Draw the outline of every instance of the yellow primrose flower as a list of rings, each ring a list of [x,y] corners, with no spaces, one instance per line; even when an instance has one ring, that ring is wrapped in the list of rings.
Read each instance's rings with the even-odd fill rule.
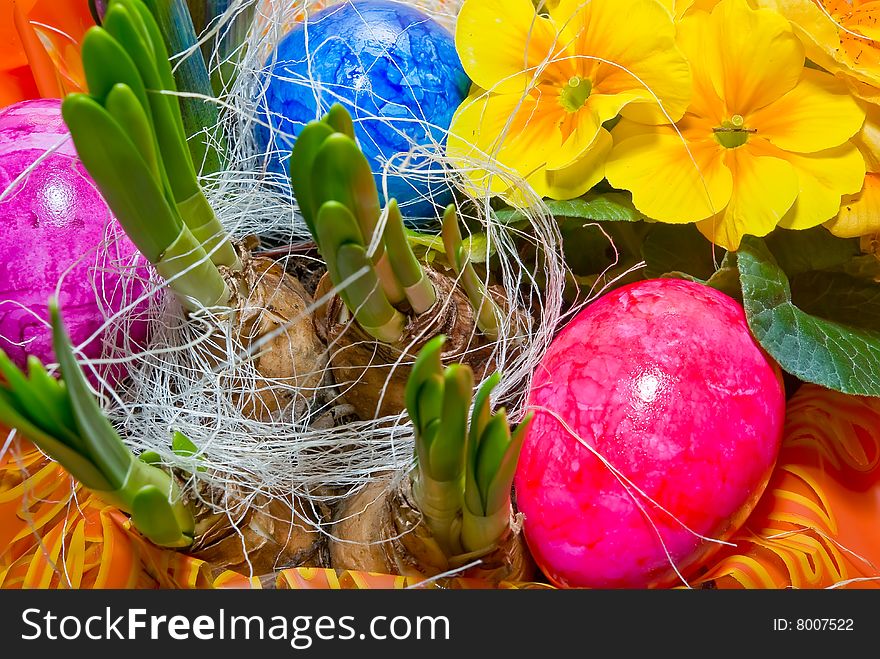
[[[764,236],[777,226],[802,230],[825,222],[838,212],[842,195],[858,192],[864,180],[865,163],[857,148],[849,141],[861,128],[866,115],[841,82],[829,74],[804,67],[804,50],[786,19],[772,11],[751,9],[744,0],[721,0],[710,13],[699,12],[686,16],[678,25],[679,45],[691,60],[695,92],[691,105],[676,126],[652,126],[625,119],[614,129],[614,147],[605,169],[610,184],[632,191],[635,206],[652,219],[670,223],[695,223],[710,240],[728,249],[737,249],[744,234]]]
[[[751,0],[755,6],[775,10],[791,21],[798,35],[805,45],[808,58],[828,71],[845,79],[852,85],[853,91],[867,100],[880,102],[880,26],[880,0]]]
[[[531,0],[465,0],[457,20],[456,43],[462,63],[476,86],[452,119],[447,152],[479,192],[513,195],[509,178],[491,175],[500,166],[526,180],[539,195],[565,200],[581,195],[604,177],[604,162],[613,142],[603,123],[621,114],[645,121],[673,121],[681,117],[692,93],[689,66],[675,44],[675,28],[670,15],[658,0],[556,0],[548,3],[548,14],[538,14]]]

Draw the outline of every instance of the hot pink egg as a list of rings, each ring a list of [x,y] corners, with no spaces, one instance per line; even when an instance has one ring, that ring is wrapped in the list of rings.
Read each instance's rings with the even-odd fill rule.
[[[53,98],[19,102],[0,111],[0,347],[21,367],[30,353],[47,362],[54,361],[46,302],[56,294],[74,345],[81,345],[92,337],[83,350],[87,358],[101,357],[107,342],[120,343],[126,337],[109,335],[104,329],[107,318],[117,313],[122,306],[143,295],[144,262],[113,216],[79,159],[61,116],[61,101]],[[146,337],[146,322],[139,320],[131,324],[129,338],[138,346]]]
[[[679,581],[673,566],[685,577],[695,572],[721,545],[702,538],[727,540],[747,518],[767,484],[780,446],[785,406],[784,390],[776,366],[770,363],[751,335],[741,305],[715,289],[687,281],[664,279],[635,283],[605,295],[575,317],[555,339],[535,373],[529,401],[536,414],[525,440],[515,480],[517,504],[525,516],[525,536],[536,561],[553,582],[562,587],[641,588],[671,585]]]

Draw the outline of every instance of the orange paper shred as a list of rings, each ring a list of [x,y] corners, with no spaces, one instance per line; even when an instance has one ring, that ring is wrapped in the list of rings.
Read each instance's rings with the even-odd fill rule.
[[[690,585],[697,587],[734,588],[874,588],[880,586],[880,531],[876,522],[880,515],[880,399],[849,396],[806,384],[789,402],[785,437],[775,472],[756,510],[733,541],[737,546],[723,554]],[[503,583],[496,586],[476,579],[452,578],[425,582],[409,577],[330,569],[292,568],[269,575],[252,576],[228,571],[216,575],[209,565],[182,552],[158,548],[139,535],[125,515],[89,494],[29,443],[16,439],[0,461],[0,588],[115,588],[360,589],[446,588],[450,589],[517,588],[550,588],[542,583]]]

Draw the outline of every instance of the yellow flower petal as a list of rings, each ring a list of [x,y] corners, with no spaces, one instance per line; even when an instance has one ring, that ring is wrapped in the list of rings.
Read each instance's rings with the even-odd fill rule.
[[[635,206],[650,218],[669,223],[685,223],[698,221],[716,214],[726,206],[731,196],[733,183],[731,173],[722,162],[722,147],[713,141],[705,140],[685,145],[681,137],[670,127],[643,127],[642,132],[632,133],[633,123],[623,119],[613,133],[615,144],[605,168],[605,176],[613,186],[631,191]],[[627,134],[628,138],[618,141],[618,136]]]
[[[591,95],[582,109],[573,113],[565,113],[561,127],[564,140],[561,148],[549,157],[547,164],[548,170],[562,170],[582,159],[586,152],[592,148],[602,128],[603,123],[617,116],[624,106],[640,94],[636,91],[618,94],[612,96],[597,94]]]
[[[707,52],[717,48],[711,28],[711,19],[708,13],[700,12],[682,19],[678,25],[677,44],[690,62],[698,62],[704,58]],[[716,91],[708,68],[702,65],[693,65],[692,69],[693,83],[693,94],[688,112],[711,120],[715,126],[720,126],[722,121],[729,118],[725,114],[724,104]]]
[[[779,14],[766,9],[752,10],[744,0],[721,0],[711,12],[711,33],[717,44],[691,63],[696,67],[706,67],[717,93],[725,101],[728,115],[739,114],[745,116],[769,104],[793,89],[799,80],[804,61],[804,49],[786,19]]]
[[[873,104],[864,104],[863,107],[866,112],[866,118],[859,135],[852,139],[853,142],[859,149],[865,160],[869,172],[880,172],[880,106]]]
[[[669,120],[658,109],[658,98],[673,121],[682,116],[691,98],[690,66],[675,44],[675,27],[669,14],[657,0],[563,0],[550,10],[553,20],[563,34],[563,42],[570,45],[577,55],[581,76],[591,79],[595,94],[612,95],[636,91],[624,114],[645,122],[666,124]]]
[[[838,215],[824,225],[835,235],[842,238],[851,238],[872,235],[880,232],[880,174],[869,173],[865,178],[862,190],[858,194],[843,196]]]
[[[829,74],[811,69],[804,69],[800,80],[795,88],[776,101],[746,117],[746,125],[757,130],[757,134],[783,150],[801,153],[813,153],[839,146],[859,131],[865,119],[865,112],[848,92],[844,83]]]
[[[662,5],[667,9],[674,18],[679,19],[683,17],[688,10],[694,4],[694,0],[659,0]]]
[[[698,223],[698,229],[710,240],[728,250],[734,250],[738,248],[743,235],[764,236],[774,229],[795,201],[798,193],[798,178],[793,166],[787,161],[754,153],[751,143],[738,148],[725,150],[725,163],[730,170],[733,178],[733,189],[730,201],[722,213]]]
[[[841,197],[846,194],[855,194],[861,189],[865,178],[865,164],[861,155],[854,145],[848,143],[843,146],[818,153],[807,155],[785,154],[784,156],[794,167],[799,179],[799,193],[795,203],[779,224],[790,229],[804,229],[819,225],[837,214],[841,206]]]
[[[511,178],[507,176],[491,176],[506,168],[515,172],[524,179],[546,166],[548,159],[559,152],[562,145],[561,133],[558,128],[564,110],[551,100],[547,100],[534,92],[523,98],[516,94],[492,94],[483,92],[471,95],[458,109],[452,119],[446,153],[468,177],[479,191],[501,194],[511,186]],[[500,170],[494,161],[501,165]]]
[[[572,199],[581,196],[601,181],[605,176],[605,162],[611,150],[613,142],[611,135],[607,130],[601,129],[595,139],[579,160],[561,170],[545,170],[529,180],[538,194],[544,197],[560,200]]]
[[[555,56],[560,49],[554,27],[548,19],[537,15],[531,0],[467,0],[461,8],[456,25],[456,46],[465,71],[477,86],[498,93],[523,93],[535,79],[538,67]],[[560,84],[567,80],[575,71],[560,71]],[[551,74],[554,67],[550,71],[542,71],[541,75],[545,80]]]

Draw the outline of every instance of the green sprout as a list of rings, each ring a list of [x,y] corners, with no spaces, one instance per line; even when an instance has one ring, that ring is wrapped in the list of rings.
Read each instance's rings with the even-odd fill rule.
[[[483,334],[491,338],[497,338],[499,329],[498,324],[499,313],[496,304],[488,293],[482,280],[478,277],[465,249],[459,227],[456,205],[451,205],[446,208],[443,216],[441,233],[448,262],[455,272],[473,307],[477,312],[477,325]]]
[[[216,266],[240,269],[239,257],[201,190],[187,145],[179,105],[173,96],[165,93],[176,89],[167,54],[157,24],[142,0],[112,0],[104,17],[103,26],[91,28],[83,40],[82,54],[89,94],[71,94],[63,101],[62,112],[80,157],[129,237],[190,309],[227,303],[231,295]]]
[[[355,141],[353,120],[342,105],[336,103],[321,120],[310,122],[302,131],[294,144],[290,161],[291,185],[302,215],[326,262],[333,286],[349,288],[340,296],[364,330],[380,341],[392,343],[402,338],[408,311],[418,315],[431,309],[436,301],[436,289],[412,250],[412,233],[406,229],[397,201],[392,198],[383,210],[369,164]],[[458,228],[455,207],[451,206],[443,217],[443,250],[477,313],[479,329],[494,339],[498,334],[498,309],[475,272]],[[356,287],[349,283],[343,273],[364,280]],[[382,234],[377,236],[378,226],[384,226]],[[345,262],[351,257],[357,264]]]
[[[50,457],[63,466],[72,476],[106,502],[129,514],[135,527],[146,537],[157,545],[167,547],[185,547],[192,544],[195,524],[191,510],[182,500],[173,478],[163,470],[149,463],[159,457],[146,455],[140,460],[134,457],[100,409],[77,362],[56,304],[53,300],[49,305],[53,332],[53,346],[64,378],[60,380],[51,377],[37,358],[30,356],[26,375],[13,365],[5,353],[0,349],[0,369],[6,384],[0,384],[0,422],[21,432]]]
[[[217,104],[205,101],[214,95],[211,79],[199,42],[190,9],[185,0],[143,0],[155,18],[164,44],[168,53],[186,53],[186,57],[180,60],[173,72],[177,89],[196,96],[182,96],[179,100],[183,123],[186,133],[190,138],[187,143],[193,161],[203,174],[218,172],[221,168],[221,158],[212,138],[218,139],[222,150],[222,133],[216,128],[220,122]]]
[[[531,414],[511,433],[505,410],[491,414],[489,397],[501,378],[496,372],[479,387],[470,417],[474,378],[471,369],[467,365],[453,364],[444,369],[440,356],[446,337],[438,336],[427,343],[418,356],[406,386],[406,407],[414,426],[417,466],[413,476],[413,495],[429,529],[447,556],[489,552],[502,541],[509,530],[510,494],[517,462],[526,430],[531,419]]]

